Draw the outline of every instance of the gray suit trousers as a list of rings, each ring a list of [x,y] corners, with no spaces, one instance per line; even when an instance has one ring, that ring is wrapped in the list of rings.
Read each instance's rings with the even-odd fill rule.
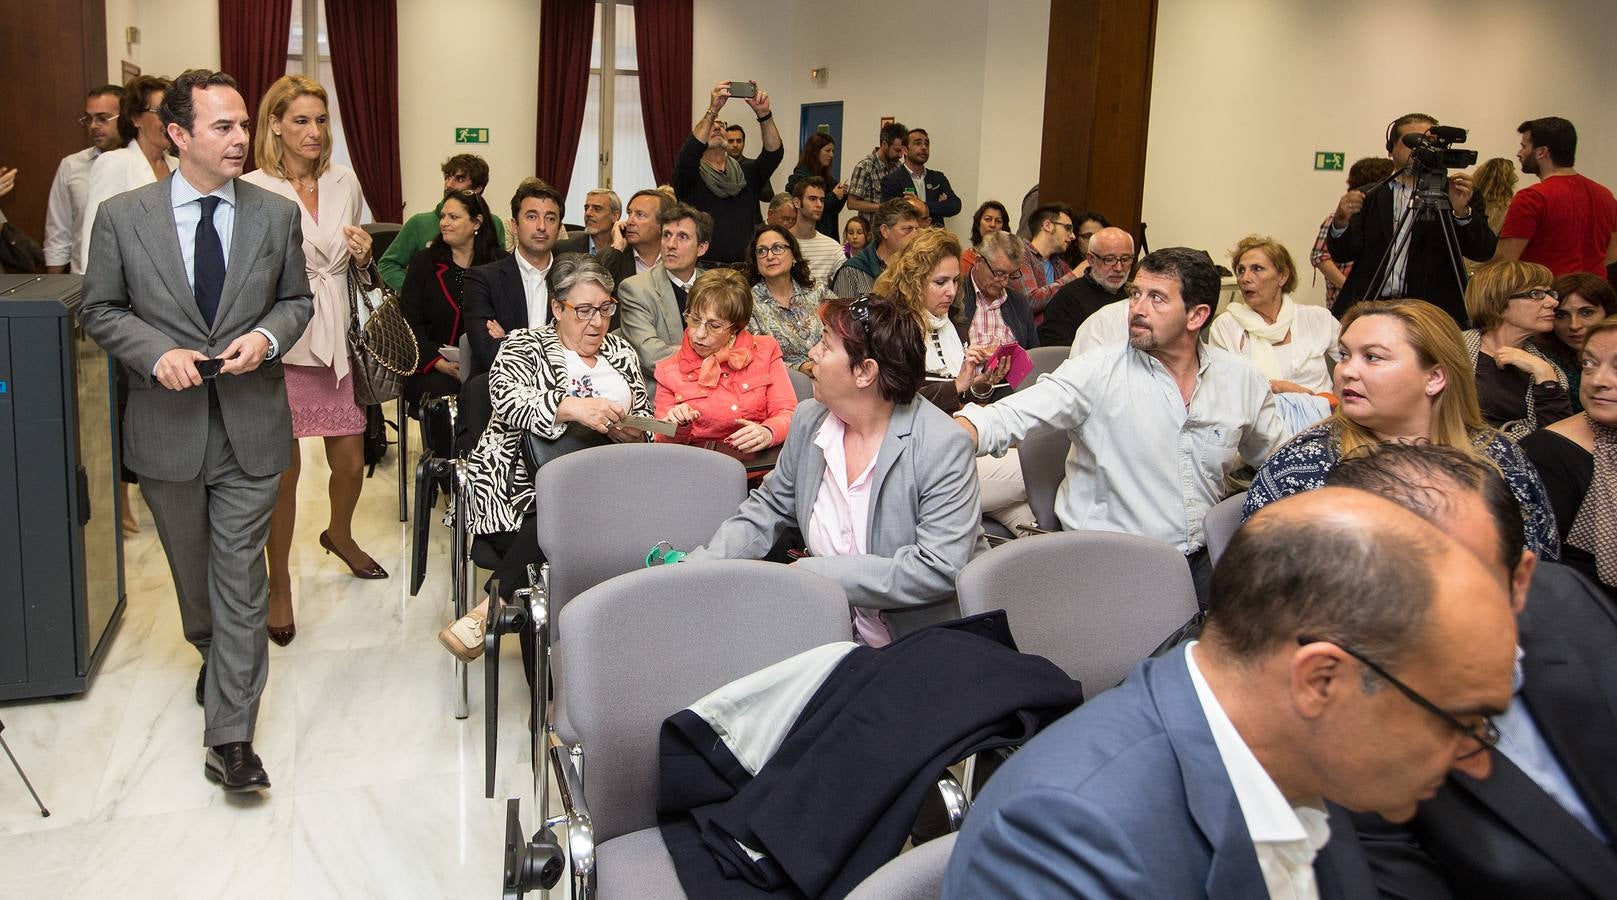
[[[281,473],[255,477],[243,471],[230,444],[219,408],[209,408],[209,426],[203,468],[195,479],[169,482],[143,475],[139,485],[153,515],[175,582],[185,636],[206,659],[204,746],[253,739],[259,700],[267,680],[267,577],[264,552]]]

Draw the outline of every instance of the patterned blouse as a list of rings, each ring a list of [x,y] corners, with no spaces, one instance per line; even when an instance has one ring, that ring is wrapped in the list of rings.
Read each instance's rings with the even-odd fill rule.
[[[534,501],[534,476],[522,458],[522,437],[528,431],[552,440],[561,437],[568,425],[554,421],[561,402],[568,397],[571,384],[563,347],[552,323],[537,329],[517,329],[505,337],[489,373],[488,384],[493,411],[491,420],[468,459],[468,521],[477,535],[515,531]],[[598,358],[618,372],[630,387],[632,415],[652,416],[653,406],[643,384],[638,355],[626,340],[609,332],[600,349]]]
[[[789,309],[782,309],[770,293],[766,284],[761,281],[753,286],[753,310],[748,330],[754,334],[772,336],[780,346],[783,362],[789,368],[798,368],[808,360],[809,349],[819,341],[823,327],[818,315],[818,308],[824,296],[824,288],[818,285],[808,287],[794,282],[792,304]]]
[[[1249,518],[1264,505],[1291,495],[1324,487],[1327,476],[1340,455],[1337,443],[1331,435],[1329,422],[1305,429],[1272,454],[1256,474],[1246,498],[1242,520]],[[1515,443],[1497,431],[1489,430],[1476,438],[1480,448],[1497,465],[1521,507],[1525,526],[1526,547],[1545,560],[1558,561],[1560,556],[1560,541],[1548,494],[1537,472]]]

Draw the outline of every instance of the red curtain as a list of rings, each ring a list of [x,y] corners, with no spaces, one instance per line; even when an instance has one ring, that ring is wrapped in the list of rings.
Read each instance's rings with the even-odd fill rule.
[[[350,157],[376,222],[403,222],[399,126],[397,0],[326,0],[327,28],[338,98]]]
[[[693,13],[691,0],[639,0],[634,7],[637,51],[643,116],[653,174],[660,185],[671,182],[677,151],[691,131]]]
[[[541,10],[535,174],[564,192],[568,191],[579,142],[587,96],[595,10],[594,0],[543,0]]]
[[[249,115],[256,121],[260,101],[270,85],[286,73],[292,0],[219,0],[221,55],[222,70],[235,78],[246,103]]]

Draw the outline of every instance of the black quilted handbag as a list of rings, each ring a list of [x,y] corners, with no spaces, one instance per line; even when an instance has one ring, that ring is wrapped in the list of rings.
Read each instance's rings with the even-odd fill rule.
[[[400,307],[397,295],[382,282],[374,267],[368,270],[370,288],[364,287],[360,271],[350,264],[348,283],[351,315],[348,333],[348,343],[355,398],[360,405],[369,406],[392,400],[400,396],[405,378],[416,371],[419,361],[419,348],[414,334]],[[366,315],[362,323],[360,310],[363,305]]]

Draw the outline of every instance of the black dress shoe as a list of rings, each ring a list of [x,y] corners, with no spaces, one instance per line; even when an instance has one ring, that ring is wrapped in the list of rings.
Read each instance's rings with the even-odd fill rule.
[[[197,705],[204,706],[205,692],[205,683],[207,667],[207,663],[203,662],[198,674],[195,689],[195,696]]]
[[[208,748],[205,760],[205,775],[210,781],[220,784],[228,792],[246,792],[261,791],[270,788],[270,781],[259,757],[253,753],[250,742],[232,742]]]

